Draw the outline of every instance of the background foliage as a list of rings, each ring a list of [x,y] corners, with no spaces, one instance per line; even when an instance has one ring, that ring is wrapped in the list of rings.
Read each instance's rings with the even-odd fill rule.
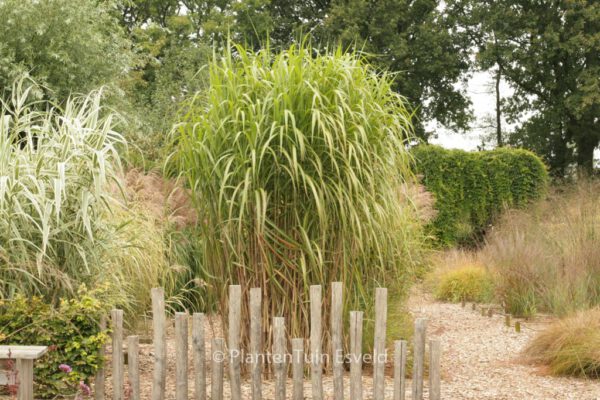
[[[99,1],[83,0],[79,1],[63,0],[35,1],[4,0],[0,2],[0,91],[11,91],[13,80],[26,74],[39,83],[37,95],[47,100],[64,101],[71,94],[84,94],[97,89],[102,85],[109,85],[116,90],[118,81],[125,78],[129,70],[135,63],[130,41],[114,16],[113,1]]]
[[[465,244],[473,244],[505,207],[523,207],[533,200],[541,198],[546,192],[548,183],[547,171],[541,160],[532,153],[524,150],[503,148],[491,151],[475,152],[467,152],[460,150],[447,150],[437,146],[420,145],[412,150],[416,163],[416,170],[427,190],[433,193],[436,199],[435,206],[439,213],[430,225],[431,231],[440,245]]]

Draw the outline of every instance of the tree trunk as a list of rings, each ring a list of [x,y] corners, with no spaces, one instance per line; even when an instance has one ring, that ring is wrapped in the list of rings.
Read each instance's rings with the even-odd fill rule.
[[[498,67],[495,78],[495,83],[496,105],[496,129],[497,147],[503,147],[503,142],[501,122],[501,103],[500,84],[502,76],[500,66]]]
[[[582,172],[589,174],[593,173],[594,165],[594,152],[600,143],[600,136],[594,126],[593,122],[591,123],[583,123],[577,124],[576,129],[577,129],[575,138],[576,148],[576,159],[577,165]]]

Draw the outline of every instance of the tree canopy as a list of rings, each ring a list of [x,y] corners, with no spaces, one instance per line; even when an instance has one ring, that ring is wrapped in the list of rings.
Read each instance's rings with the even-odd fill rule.
[[[340,45],[349,51],[363,52],[374,67],[394,73],[394,89],[408,100],[417,134],[426,142],[441,127],[458,132],[471,130],[474,118],[466,84],[473,71],[488,71],[495,76],[496,95],[495,118],[496,144],[527,148],[541,155],[557,175],[565,175],[573,164],[593,170],[593,153],[600,143],[600,2],[592,0],[331,0],[85,0],[74,2],[67,0],[1,0],[0,8],[0,86],[7,90],[16,76],[27,73],[47,88],[46,98],[62,100],[72,92],[85,92],[106,84],[127,99],[119,106],[127,110],[131,119],[139,122],[134,129],[143,137],[163,136],[169,129],[182,99],[189,93],[204,90],[207,78],[204,67],[213,52],[223,52],[230,39],[256,51],[266,47],[276,51],[308,38],[315,49]],[[509,93],[499,93],[501,81],[506,81],[513,90]]]

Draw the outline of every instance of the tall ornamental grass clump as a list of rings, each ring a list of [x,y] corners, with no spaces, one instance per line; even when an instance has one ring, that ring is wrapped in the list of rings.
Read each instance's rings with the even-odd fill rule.
[[[600,184],[595,181],[582,180],[573,186],[551,194],[549,199],[532,208],[528,212],[514,211],[506,214],[488,237],[480,258],[494,272],[497,292],[512,314],[528,316],[540,312],[548,312],[561,316],[600,305],[600,201]]]
[[[221,58],[216,57],[210,66],[210,87],[206,93],[191,100],[181,124],[175,133],[176,150],[171,158],[189,181],[199,212],[198,218],[202,232],[203,266],[213,278],[211,282],[224,306],[228,284],[241,284],[244,291],[252,287],[262,287],[265,314],[286,316],[290,334],[307,336],[309,310],[308,297],[310,284],[324,284],[324,302],[328,302],[330,281],[344,281],[346,307],[370,307],[372,289],[379,285],[394,285],[421,261],[423,237],[411,203],[402,187],[412,176],[406,142],[412,137],[410,115],[403,98],[392,90],[390,74],[375,72],[361,57],[338,50],[319,54],[308,45],[302,44],[273,55],[268,49],[253,53],[238,45]]]
[[[37,296],[56,307],[63,299],[73,298],[82,284],[90,288],[104,288],[103,305],[122,307],[127,312],[127,323],[135,323],[149,309],[150,289],[156,286],[164,286],[170,301],[181,305],[191,291],[189,267],[180,264],[176,255],[171,253],[170,225],[146,209],[143,202],[128,199],[129,189],[123,184],[119,152],[126,146],[123,137],[113,130],[115,116],[101,107],[101,93],[97,92],[84,97],[69,99],[62,108],[47,102],[32,100],[35,84],[19,79],[11,93],[12,97],[1,103],[0,114],[0,299],[12,299],[18,294],[28,297]]]
[[[63,293],[76,291],[83,277],[93,277],[107,239],[108,230],[100,218],[110,201],[111,195],[106,189],[110,182],[114,182],[120,165],[116,146],[124,142],[122,137],[112,130],[112,116],[101,117],[100,93],[67,101],[63,110],[46,103],[30,101],[32,86],[26,87],[27,81],[18,81],[10,99],[2,102],[0,112],[0,258],[2,265],[0,272],[0,293],[6,298],[17,292],[42,295],[55,299]]]

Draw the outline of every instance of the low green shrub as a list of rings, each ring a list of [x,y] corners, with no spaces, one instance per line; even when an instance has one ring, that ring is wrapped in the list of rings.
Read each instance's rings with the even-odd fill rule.
[[[581,311],[571,316],[555,322],[535,337],[525,350],[526,357],[533,363],[546,366],[552,375],[563,375],[576,376],[599,379],[600,375],[600,307],[585,311]]]
[[[412,150],[416,163],[416,171],[422,177],[422,181],[428,191],[433,193],[436,199],[435,206],[438,212],[437,216],[429,226],[431,232],[441,246],[457,244],[471,244],[478,239],[497,215],[506,207],[521,207],[536,199],[541,198],[546,193],[548,182],[548,175],[545,167],[541,160],[531,152],[525,150],[503,148],[490,151],[474,152],[444,149],[438,146],[420,145]]]
[[[82,381],[87,383],[104,361],[98,357],[98,350],[108,338],[107,333],[99,329],[98,321],[105,311],[103,297],[106,291],[99,289],[90,292],[83,287],[78,290],[77,296],[68,300],[62,300],[56,308],[38,297],[15,296],[12,300],[0,301],[0,345],[45,345],[50,347],[48,353],[35,362],[35,394],[42,398],[57,398],[75,393],[78,383]],[[72,372],[67,373],[59,368],[62,363],[72,367]]]
[[[445,271],[436,276],[434,294],[437,299],[455,302],[465,301],[476,302],[489,302],[493,297],[493,292],[494,286],[492,276],[485,268],[480,266],[471,265]]]

